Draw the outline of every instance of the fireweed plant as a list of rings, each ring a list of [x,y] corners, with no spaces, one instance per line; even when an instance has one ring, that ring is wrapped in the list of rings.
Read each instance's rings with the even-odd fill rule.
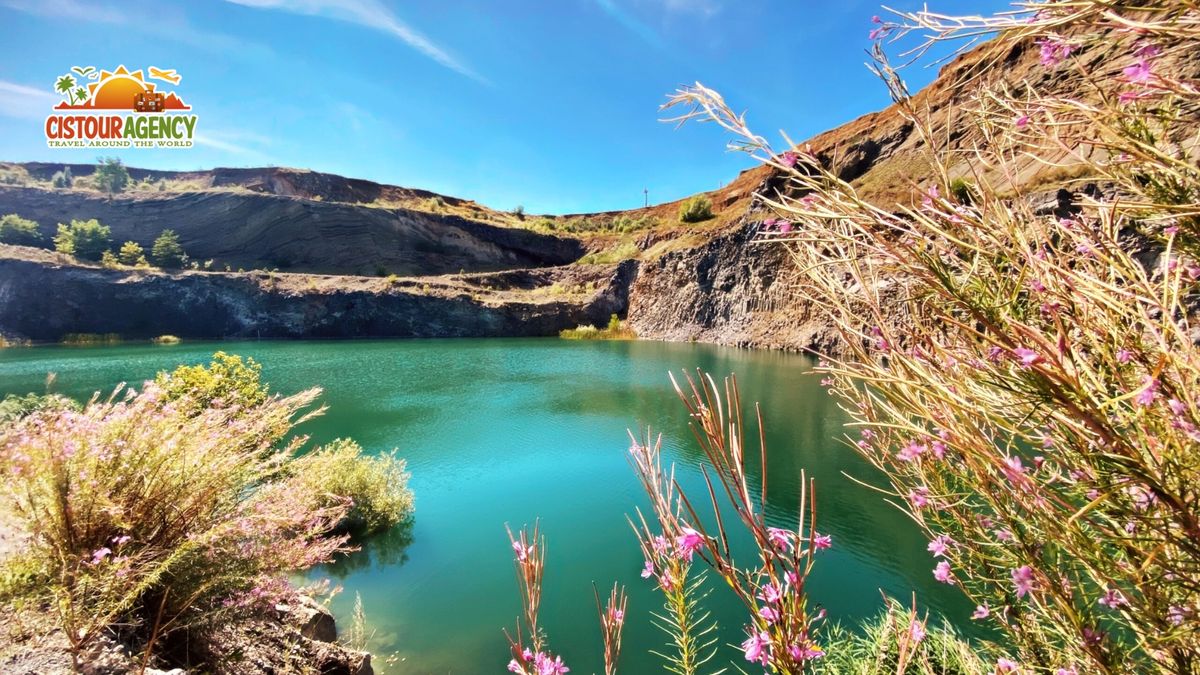
[[[0,497],[28,538],[23,550],[0,568],[7,575],[12,568],[25,570],[29,581],[23,588],[3,587],[3,595],[49,602],[78,660],[102,631],[144,649],[147,660],[156,644],[184,652],[203,649],[205,630],[294,599],[297,590],[287,582],[286,573],[327,561],[350,548],[343,524],[362,494],[314,490],[318,482],[295,457],[308,437],[290,434],[294,427],[324,410],[312,407],[320,391],[314,388],[291,396],[268,396],[255,363],[219,353],[211,366],[185,367],[146,383],[140,391],[119,386],[107,399],[96,397],[80,409],[47,408],[0,427],[0,468],[5,475]],[[381,501],[377,491],[368,493],[364,509],[399,503],[412,508],[405,473],[386,473],[401,479]],[[360,475],[378,468],[371,458],[342,456],[339,466]]]
[[[1195,2],[1066,0],[1022,3],[1019,11],[994,17],[951,17],[922,11],[875,22],[875,70],[886,80],[898,110],[919,134],[933,170],[908,204],[871,204],[806,146],[776,152],[712,91],[699,84],[679,91],[667,105],[691,107],[680,119],[713,120],[739,137],[738,143],[787,178],[786,188],[760,197],[770,215],[760,239],[789,249],[801,274],[802,290],[838,330],[844,351],[821,362],[827,384],[859,430],[848,442],[889,478],[882,490],[928,533],[932,576],[960,589],[978,605],[971,618],[1000,630],[1011,653],[994,666],[1003,673],[1194,673],[1200,671],[1200,400],[1200,363],[1193,320],[1200,274],[1200,172],[1196,168],[1200,88],[1184,74],[1200,52],[1200,10]],[[950,150],[884,57],[883,41],[915,32],[924,37],[916,54],[939,42],[994,34],[995,55],[1032,49],[1047,76],[1018,83],[963,82],[954,124],[971,131],[966,149]],[[1069,166],[1097,183],[1064,216],[1038,210],[1019,177],[1030,165]],[[1082,82],[1075,99],[1048,92],[1042,84],[1063,71]]]
[[[747,471],[743,415],[735,378],[728,378],[720,387],[709,375],[686,376],[686,391],[672,376],[672,382],[689,415],[694,436],[707,462],[702,468],[715,528],[707,531],[691,501],[674,480],[674,467],[664,473],[661,457],[661,436],[651,444],[648,433],[642,441],[634,441],[630,450],[633,467],[651,501],[652,523],[639,511],[635,527],[646,561],[645,574],[654,575],[671,605],[671,596],[680,581],[671,575],[698,559],[715,572],[737,596],[750,616],[742,649],[746,659],[774,672],[803,672],[807,664],[825,655],[815,638],[816,625],[824,616],[824,610],[810,612],[804,587],[817,551],[831,546],[831,537],[816,533],[812,486],[802,480],[798,527],[794,530],[767,526],[764,513],[767,497],[765,430],[758,414],[759,443],[756,452],[764,470],[759,490],[753,491]],[[718,505],[723,499],[732,507],[739,526],[751,534],[758,560],[750,567],[736,561],[729,543],[729,526]]]

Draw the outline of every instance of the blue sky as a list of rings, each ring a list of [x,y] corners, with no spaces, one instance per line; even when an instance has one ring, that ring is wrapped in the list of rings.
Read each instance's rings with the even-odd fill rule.
[[[96,151],[47,149],[42,129],[47,110],[60,99],[51,92],[54,79],[76,65],[175,68],[184,78],[176,90],[199,116],[197,148],[178,150],[129,150],[118,153],[129,165],[165,169],[274,165],[300,167],[443,192],[506,210],[520,204],[533,213],[570,213],[639,207],[646,187],[653,203],[675,199],[728,182],[752,161],[724,150],[727,135],[712,125],[676,127],[659,121],[658,107],[677,86],[699,80],[742,109],[758,132],[775,140],[780,129],[799,140],[887,105],[886,91],[863,66],[871,15],[880,13],[878,0],[250,0],[85,2],[81,0],[0,0],[5,49],[0,64],[0,160],[94,162]],[[945,0],[933,8],[959,13],[1003,10],[1007,4],[990,0]],[[930,69],[910,69],[906,76],[915,88],[935,75]],[[903,10],[920,4],[905,1],[888,3]]]

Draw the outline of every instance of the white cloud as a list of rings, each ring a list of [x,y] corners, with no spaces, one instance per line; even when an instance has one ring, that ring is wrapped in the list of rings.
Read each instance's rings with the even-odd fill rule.
[[[130,4],[124,8],[134,10],[133,14],[120,11],[111,7],[101,7],[90,5],[74,0],[0,0],[0,5],[23,13],[46,18],[83,22],[119,25],[138,32],[151,34],[157,37],[169,36],[170,40],[208,51],[226,54],[238,54],[251,59],[259,59],[274,56],[270,49],[260,44],[245,41],[226,34],[201,30],[192,26],[178,13],[158,11],[153,22],[144,21],[139,16],[138,7]],[[140,7],[144,11],[151,11],[145,7]]]
[[[651,0],[662,5],[663,8],[670,12],[700,14],[706,17],[711,16],[720,11],[721,6],[718,0]]]
[[[393,36],[441,65],[484,84],[490,84],[487,80],[459,61],[426,37],[402,21],[378,0],[226,0],[236,4],[257,8],[278,10],[304,15],[325,17],[361,25]]]
[[[0,5],[28,14],[50,17],[106,23],[123,24],[128,22],[128,17],[115,9],[88,5],[74,0],[3,0]]]
[[[271,164],[270,156],[254,145],[268,145],[272,140],[268,138],[252,132],[233,130],[224,130],[200,128],[196,134],[195,143],[200,146],[210,147],[246,159],[251,159],[264,164]]]
[[[61,99],[46,89],[33,87],[6,81],[0,80],[0,116],[27,119],[42,119],[48,115],[53,105],[57,104]]]
[[[632,14],[616,4],[615,0],[595,0],[600,8],[611,17],[627,29],[635,34],[652,46],[659,49],[665,49],[665,45],[660,37],[655,31]]]

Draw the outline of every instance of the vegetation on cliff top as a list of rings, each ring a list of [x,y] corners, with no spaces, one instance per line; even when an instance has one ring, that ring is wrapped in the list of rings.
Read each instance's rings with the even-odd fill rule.
[[[560,332],[559,337],[563,339],[576,340],[627,340],[636,339],[636,333],[625,325],[616,314],[611,314],[608,325],[604,328],[588,325],[582,325],[572,329],[566,329]]]

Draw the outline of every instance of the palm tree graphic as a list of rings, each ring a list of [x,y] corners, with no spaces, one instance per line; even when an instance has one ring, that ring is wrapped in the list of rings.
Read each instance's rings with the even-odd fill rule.
[[[62,75],[56,82],[55,89],[61,94],[68,96],[70,105],[74,105],[76,100],[76,94],[75,90],[76,82],[72,76],[68,75]]]

